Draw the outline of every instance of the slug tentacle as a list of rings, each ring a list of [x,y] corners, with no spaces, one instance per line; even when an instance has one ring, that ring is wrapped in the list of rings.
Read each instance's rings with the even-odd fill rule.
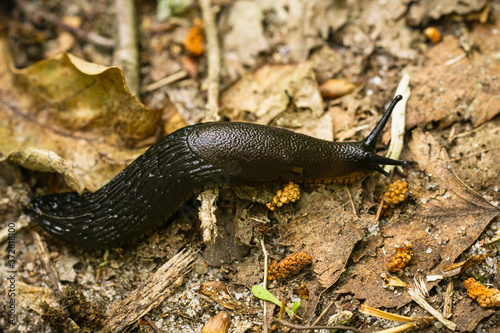
[[[364,142],[346,142],[338,143],[322,140],[280,128],[248,123],[205,123],[185,127],[165,137],[138,158],[107,184],[94,193],[62,193],[33,198],[28,208],[39,222],[40,227],[55,237],[78,246],[91,247],[107,246],[135,238],[159,225],[177,211],[186,200],[196,192],[214,185],[227,185],[237,183],[282,182],[291,180],[308,183],[319,182],[344,184],[360,180],[369,172],[377,171],[387,175],[379,165],[405,165],[409,163],[376,155],[375,143],[397,102],[401,100],[401,95],[396,97],[379,123]]]
[[[400,95],[397,95],[393,100],[385,113],[379,122],[370,134],[364,141],[364,144],[374,149],[375,149],[376,142],[378,138],[381,134],[394,109],[398,102],[402,100],[404,98]]]

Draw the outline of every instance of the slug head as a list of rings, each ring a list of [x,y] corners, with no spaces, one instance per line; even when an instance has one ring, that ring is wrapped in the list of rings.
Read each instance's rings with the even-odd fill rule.
[[[369,169],[380,172],[386,176],[389,174],[383,170],[379,165],[391,165],[404,166],[406,167],[411,165],[411,162],[405,161],[400,161],[381,156],[376,154],[375,146],[377,140],[381,134],[391,115],[395,107],[403,98],[401,95],[397,95],[393,100],[385,113],[382,118],[367,138],[365,139],[360,148],[363,150],[363,162],[367,165]]]

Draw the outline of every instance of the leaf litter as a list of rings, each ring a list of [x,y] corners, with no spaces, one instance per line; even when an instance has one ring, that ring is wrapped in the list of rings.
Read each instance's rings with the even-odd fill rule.
[[[87,62],[68,54],[64,54],[45,60],[27,68],[19,70],[11,66],[7,43],[3,39],[0,43],[0,51],[3,55],[0,65],[0,75],[2,82],[0,89],[0,106],[1,136],[0,151],[2,160],[8,159],[30,169],[45,172],[60,172],[71,189],[80,193],[85,190],[95,191],[105,184],[142,152],[145,148],[133,148],[138,142],[154,135],[159,125],[160,114],[156,111],[145,108],[126,88],[121,70],[115,67],[108,68]]]
[[[234,228],[224,228],[224,243],[219,249],[227,255],[223,265],[204,273],[190,273],[185,288],[150,313],[162,324],[173,318],[178,326],[206,315],[200,307],[196,307],[190,290],[199,280],[223,279],[230,287],[250,287],[261,282],[264,268],[261,255],[254,242],[263,232],[272,258],[282,259],[293,251],[304,251],[313,257],[313,267],[296,277],[271,286],[273,295],[291,297],[290,286],[305,283],[310,294],[310,304],[302,303],[309,319],[331,300],[330,291],[345,292],[344,307],[354,303],[350,294],[371,306],[404,307],[410,300],[404,289],[384,289],[381,276],[397,245],[412,241],[414,255],[400,278],[412,287],[412,277],[418,273],[438,274],[445,264],[461,261],[484,240],[483,232],[498,216],[498,209],[487,202],[495,202],[495,159],[499,151],[492,150],[498,122],[496,103],[497,82],[492,79],[498,69],[494,51],[499,39],[493,24],[474,24],[471,32],[482,51],[447,66],[442,65],[461,53],[460,39],[449,35],[434,46],[419,44],[422,49],[429,48],[424,57],[414,45],[422,40],[420,33],[406,24],[418,8],[421,17],[413,24],[421,24],[431,18],[453,15],[444,8],[431,6],[429,1],[409,4],[405,1],[373,2],[364,0],[346,8],[343,1],[318,1],[306,3],[295,1],[267,4],[239,1],[237,6],[223,7],[222,17],[249,5],[259,15],[250,18],[255,28],[251,37],[256,47],[244,54],[246,40],[236,33],[223,35],[232,41],[223,45],[224,50],[233,52],[234,76],[228,69],[225,75],[233,80],[222,93],[224,115],[232,121],[242,120],[282,126],[330,140],[336,135],[343,140],[361,137],[372,128],[397,83],[401,64],[415,66],[412,83],[413,94],[408,104],[408,125],[430,129],[436,122],[442,130],[424,133],[419,130],[412,132],[412,142],[402,158],[418,161],[418,166],[406,175],[412,195],[406,205],[395,210],[393,217],[378,223],[373,220],[374,199],[369,198],[379,178],[348,186],[321,186],[307,189],[300,201],[287,211],[271,213],[252,200],[232,199],[228,193],[218,209],[221,226],[235,224]],[[24,127],[17,127],[25,137],[23,142],[39,149],[47,141],[46,151],[53,152],[64,162],[59,172],[69,175],[62,167],[73,168],[74,190],[97,189],[143,150],[137,147],[154,134],[160,124],[158,112],[140,108],[137,117],[146,116],[150,125],[139,128],[118,123],[109,115],[121,107],[114,104],[95,109],[87,104],[81,109],[69,107],[72,96],[83,97],[89,86],[88,79],[82,88],[54,101],[46,98],[46,91],[37,87],[25,94],[2,84],[0,110],[21,123],[27,119],[37,125],[33,134]],[[156,247],[170,244],[154,235],[138,248],[146,254],[149,245],[153,250],[138,269],[120,266],[119,262],[134,263],[135,249],[125,248],[124,254],[112,253],[113,270],[108,267],[101,292],[93,287],[87,291],[99,297],[118,280],[120,286],[110,297],[126,295],[156,267],[155,260],[165,257],[166,251]],[[177,108],[188,114],[203,102],[197,86],[185,80],[178,85],[166,86],[145,98],[153,104],[172,96]],[[455,298],[454,320],[461,330],[473,330],[481,319],[493,313],[483,309],[466,297]],[[328,102],[322,101],[317,85],[331,78],[339,78],[362,85],[353,94]],[[173,231],[172,248],[194,241],[190,227],[178,227],[182,218],[176,216],[174,226],[160,233]],[[456,126],[457,131],[471,131],[462,121],[469,119],[475,127],[487,124],[470,136],[460,136],[446,143],[449,125]],[[484,1],[449,2],[458,15],[480,10]],[[174,64],[179,52],[174,45],[168,48],[158,43],[161,37],[153,36],[160,54]],[[161,60],[150,61],[150,76],[169,71]],[[88,272],[76,265],[70,269],[86,277],[77,283],[93,281],[91,260]],[[85,71],[93,78],[114,72],[90,65]],[[468,189],[455,175],[451,166],[465,182],[483,190],[480,195],[492,197],[486,200]],[[107,100],[109,85],[98,87],[99,100]],[[85,263],[97,255],[77,252],[76,258]],[[76,59],[71,56],[56,56],[60,66]],[[121,97],[111,94],[113,102],[120,100],[138,102],[126,94]],[[4,98],[10,89],[20,96],[14,102]],[[111,81],[123,89],[123,80],[119,72]],[[0,80],[10,80],[13,73],[2,69]],[[440,283],[426,283],[432,291],[439,293]],[[76,158],[77,152],[92,163],[85,165]],[[8,132],[0,135],[8,141],[17,137]],[[215,248],[212,256],[212,264],[220,259]],[[4,122],[0,128],[11,128],[13,124]],[[451,162],[441,144],[450,150]],[[415,65],[412,59],[419,59],[424,66]],[[479,150],[470,149],[479,139]],[[202,74],[204,64],[201,60],[198,64]],[[89,109],[103,113],[88,114]],[[247,290],[235,296],[249,295]],[[477,76],[483,71],[492,75]],[[186,309],[172,308],[171,303]],[[477,268],[470,267],[463,275]],[[449,138],[460,132],[450,132]],[[69,109],[70,115],[60,112]]]

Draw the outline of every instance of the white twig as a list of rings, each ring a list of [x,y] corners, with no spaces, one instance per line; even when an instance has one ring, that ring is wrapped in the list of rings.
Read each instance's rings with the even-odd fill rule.
[[[416,292],[413,289],[409,288],[408,293],[412,299],[414,301],[418,304],[438,320],[444,325],[448,328],[453,331],[455,330],[457,325],[454,323],[444,318],[440,312],[435,309],[430,305]]]
[[[123,70],[129,90],[136,95],[138,95],[140,83],[139,78],[139,59],[136,22],[134,0],[115,0],[116,14],[118,31],[117,32],[117,42],[114,56],[116,64]]]
[[[201,7],[207,44],[206,52],[207,52],[208,73],[207,78],[207,99],[205,121],[219,121],[220,117],[218,113],[219,109],[219,80],[221,68],[221,54],[218,39],[218,32],[211,6],[210,5],[210,0],[199,0],[200,6]]]
[[[168,85],[184,78],[187,76],[187,72],[185,70],[181,70],[177,72],[161,79],[148,85],[147,85],[141,89],[144,92],[150,92],[155,90],[166,85]]]
[[[392,114],[391,133],[391,140],[386,157],[398,160],[402,151],[404,140],[406,117],[406,104],[410,96],[411,92],[409,85],[410,81],[410,75],[404,72],[396,91],[395,95],[402,95],[403,99],[395,107]],[[395,166],[387,165],[384,166],[384,170],[389,173],[393,170]]]
[[[265,247],[264,238],[263,236],[260,241],[262,249],[264,256],[264,276],[263,287],[267,289],[268,267],[268,253]],[[263,307],[263,329],[264,333],[268,333],[267,320],[267,302],[264,302]]]
[[[201,222],[201,228],[203,237],[203,241],[208,244],[214,244],[217,236],[217,227],[216,225],[217,221],[215,213],[216,209],[217,209],[216,202],[219,195],[219,191],[217,187],[213,189],[207,190],[199,194],[197,198],[201,203],[198,213],[199,218]]]

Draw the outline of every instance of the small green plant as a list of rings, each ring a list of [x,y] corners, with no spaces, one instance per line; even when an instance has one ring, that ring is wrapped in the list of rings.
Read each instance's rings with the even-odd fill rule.
[[[280,307],[282,306],[282,303],[273,295],[266,289],[263,287],[259,285],[254,285],[252,288],[252,292],[254,296],[262,300],[271,302],[275,304]],[[286,307],[285,306],[285,311],[288,313],[291,318],[295,318],[296,317],[295,313],[296,311],[300,306],[300,302],[296,300],[293,305],[291,310]]]

